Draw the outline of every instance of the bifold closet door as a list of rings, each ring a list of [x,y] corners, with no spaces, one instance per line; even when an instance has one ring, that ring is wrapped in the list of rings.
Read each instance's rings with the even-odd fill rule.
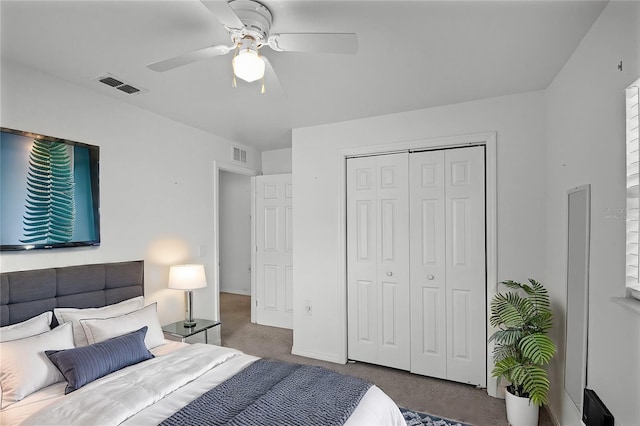
[[[406,370],[410,370],[409,264],[408,241],[409,226],[408,205],[408,153],[402,153],[347,159],[347,270],[348,326],[348,355],[350,359],[378,364]]]
[[[412,337],[411,358],[411,372],[446,379],[447,373],[446,299],[445,188],[445,151],[438,150],[411,154],[410,161],[411,200],[410,205],[411,226],[410,249],[411,277],[413,281],[411,285],[411,333]]]
[[[486,311],[485,190],[484,146],[417,152],[410,155],[411,277],[411,372],[467,383],[486,386]]]

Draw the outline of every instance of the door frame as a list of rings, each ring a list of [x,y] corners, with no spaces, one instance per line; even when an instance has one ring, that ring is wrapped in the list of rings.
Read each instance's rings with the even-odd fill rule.
[[[220,171],[224,171],[251,177],[259,175],[260,171],[230,163],[214,160],[213,163],[213,208],[215,215],[213,222],[214,239],[215,243],[213,258],[214,268],[214,292],[216,299],[214,305],[215,311],[214,316],[219,319],[220,313],[219,297],[220,291],[219,278],[220,280],[220,243],[219,232],[220,226],[219,195]],[[251,320],[254,321],[255,315],[254,301],[255,295],[255,278],[254,274],[255,264],[255,250],[251,249]],[[253,179],[251,179],[251,218],[254,214],[255,206]],[[215,327],[216,339],[217,343],[221,341],[219,327]],[[251,244],[254,248],[254,231],[252,228],[251,235]]]
[[[483,145],[485,149],[485,168],[486,250],[486,303],[487,311],[486,332],[488,337],[493,332],[488,321],[490,301],[497,292],[497,187],[497,135],[496,131],[432,138],[344,149],[339,152],[340,174],[338,191],[341,195],[340,200],[340,231],[341,239],[338,269],[338,288],[342,289],[338,294],[337,305],[343,308],[338,310],[338,319],[341,347],[339,351],[340,362],[346,363],[348,355],[347,348],[347,252],[346,196],[347,158],[351,157],[384,154],[411,150],[459,148],[474,145]],[[491,372],[493,368],[492,354],[493,350],[493,343],[487,343],[486,363],[487,385],[487,392],[490,396],[498,397],[498,387],[497,380],[492,379]]]

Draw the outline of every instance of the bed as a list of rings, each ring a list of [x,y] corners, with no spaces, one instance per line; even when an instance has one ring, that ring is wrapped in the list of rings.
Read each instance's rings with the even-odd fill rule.
[[[143,261],[134,261],[0,273],[0,325],[2,406],[0,420],[1,425],[88,424],[105,425],[270,424],[406,425],[396,404],[377,387],[356,378],[341,375],[319,367],[288,364],[273,360],[260,359],[231,348],[198,343],[190,344],[165,340],[156,313],[156,304],[144,304]]]

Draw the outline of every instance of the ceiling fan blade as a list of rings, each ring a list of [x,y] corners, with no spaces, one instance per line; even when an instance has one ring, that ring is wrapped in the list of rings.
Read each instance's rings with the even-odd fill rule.
[[[245,26],[226,0],[201,0],[201,3],[228,29],[242,30]]]
[[[163,72],[191,63],[210,58],[227,54],[233,47],[223,45],[216,45],[193,51],[188,53],[164,60],[147,65],[148,68],[154,71]]]
[[[350,33],[289,33],[287,34],[274,34],[269,37],[268,43],[271,48],[277,51],[291,51],[321,53],[354,54],[358,51],[358,40],[356,34]]]
[[[259,56],[261,57],[265,63],[264,89],[266,94],[273,99],[284,99],[287,97],[286,93],[283,88],[275,71],[267,57],[263,55]]]

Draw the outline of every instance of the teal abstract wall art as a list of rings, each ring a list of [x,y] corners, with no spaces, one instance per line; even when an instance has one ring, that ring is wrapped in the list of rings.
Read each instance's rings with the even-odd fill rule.
[[[39,242],[47,244],[64,243],[71,241],[73,235],[75,214],[73,164],[71,159],[73,147],[62,143],[50,141],[34,139],[30,154],[27,182],[27,196],[25,202],[25,213],[23,217],[23,237],[20,242],[29,244]]]
[[[100,245],[99,146],[92,145],[0,127],[0,250],[22,250],[90,246]]]

